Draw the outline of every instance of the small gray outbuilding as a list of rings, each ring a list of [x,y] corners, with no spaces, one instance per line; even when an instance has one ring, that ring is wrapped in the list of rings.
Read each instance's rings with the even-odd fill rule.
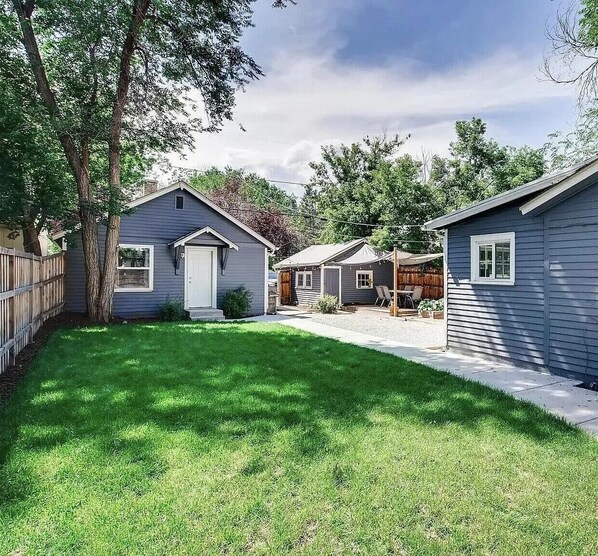
[[[449,349],[493,358],[513,364],[586,380],[598,377],[598,155],[573,167],[539,179],[427,223],[426,229],[445,231],[445,269],[447,344]]]
[[[340,304],[373,304],[377,297],[375,286],[386,285],[392,288],[394,282],[393,267],[393,253],[369,245],[364,237],[348,242],[332,244],[313,245],[277,263],[274,268],[281,272],[288,272],[290,276],[290,303],[301,305],[312,305],[325,294],[336,296]],[[424,264],[441,256],[441,254],[417,255],[398,251],[399,264],[412,266]]]

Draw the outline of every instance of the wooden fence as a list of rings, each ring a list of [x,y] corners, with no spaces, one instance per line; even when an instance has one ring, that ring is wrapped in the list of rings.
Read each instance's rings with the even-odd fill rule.
[[[61,312],[64,304],[64,276],[65,262],[64,253],[45,257],[41,257],[7,248],[0,247],[0,373],[13,363],[17,355],[31,340],[45,320]]]
[[[416,266],[402,267],[399,266],[397,273],[398,289],[404,289],[405,286],[423,286],[422,299],[441,299],[444,295],[444,274],[443,269],[430,268],[423,270]]]

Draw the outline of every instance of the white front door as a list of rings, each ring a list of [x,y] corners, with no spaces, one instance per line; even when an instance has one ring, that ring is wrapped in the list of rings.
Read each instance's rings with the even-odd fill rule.
[[[186,252],[186,261],[185,265],[186,273],[186,292],[187,308],[216,307],[215,291],[216,293],[216,258],[217,250],[213,248],[191,247],[187,247]]]

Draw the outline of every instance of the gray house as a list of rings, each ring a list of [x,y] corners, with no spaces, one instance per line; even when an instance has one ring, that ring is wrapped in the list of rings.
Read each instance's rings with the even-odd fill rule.
[[[130,214],[122,217],[116,287],[113,304],[113,315],[128,318],[157,316],[161,304],[168,298],[181,298],[193,318],[222,318],[221,303],[224,292],[244,285],[253,295],[250,315],[264,314],[267,309],[267,288],[268,256],[274,249],[274,245],[185,183],[180,182],[132,201],[128,206],[135,210]],[[66,301],[65,310],[75,312],[86,312],[83,256],[80,240],[67,249]],[[65,234],[57,234],[56,239]]]
[[[445,263],[447,346],[453,350],[484,355],[521,366],[546,370],[556,374],[586,379],[598,376],[598,156],[561,172],[546,176],[515,189],[426,223],[427,230],[445,230]]]
[[[327,294],[336,296],[341,304],[358,303],[374,303],[377,297],[374,285],[385,284],[393,286],[393,263],[388,259],[389,253],[368,245],[365,239],[359,239],[344,243],[317,245],[311,246],[284,260],[275,265],[275,269],[290,274],[291,292],[291,304],[312,305],[323,295]]]

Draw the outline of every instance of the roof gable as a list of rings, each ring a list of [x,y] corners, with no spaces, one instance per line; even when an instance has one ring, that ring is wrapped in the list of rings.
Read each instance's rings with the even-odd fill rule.
[[[318,266],[334,259],[353,248],[365,242],[366,238],[360,238],[349,242],[334,244],[313,245],[279,262],[274,266],[278,268],[304,266]]]
[[[217,205],[207,197],[195,189],[185,182],[179,181],[167,187],[159,189],[155,192],[138,198],[133,200],[126,205],[127,208],[135,208],[168,194],[177,191],[185,191],[199,201],[260,242],[272,251],[276,250],[276,246],[242,222]],[[58,239],[66,235],[66,231],[62,231],[52,235],[53,239]]]
[[[180,181],[165,188],[159,189],[152,194],[141,197],[130,202],[127,206],[130,208],[134,208],[157,198],[163,195],[177,190],[181,190],[185,191],[234,224],[262,243],[271,250],[277,249],[273,244],[248,226],[231,215],[212,201],[207,197],[185,182]]]
[[[516,201],[535,195],[536,196],[522,205],[521,212],[526,214],[542,206],[544,202],[550,201],[567,192],[574,194],[578,190],[589,185],[588,178],[598,174],[598,155],[565,170],[545,176],[511,190],[489,198],[477,203],[435,219],[424,224],[425,229],[432,230],[445,228],[464,220]],[[566,196],[559,199],[563,200]]]
[[[231,248],[238,251],[239,247],[235,243],[231,241],[221,234],[209,226],[205,226],[205,227],[185,235],[168,244],[176,248],[185,244],[202,235],[206,234],[216,238],[226,244]]]

